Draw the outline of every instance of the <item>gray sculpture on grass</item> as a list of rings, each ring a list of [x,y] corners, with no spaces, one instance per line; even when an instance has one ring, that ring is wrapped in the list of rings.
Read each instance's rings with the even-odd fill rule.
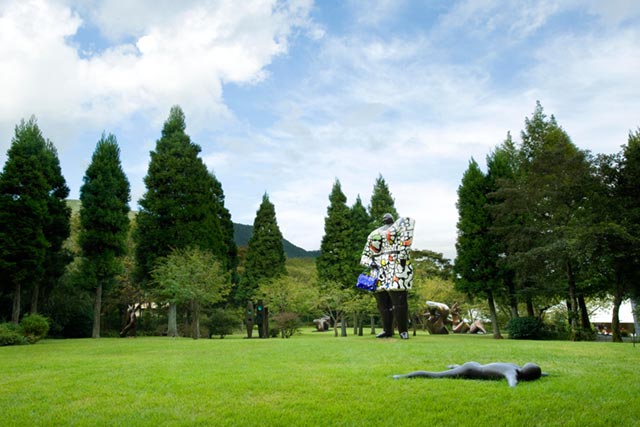
[[[440,372],[418,371],[402,375],[394,375],[393,379],[412,378],[452,378],[475,379],[499,379],[506,378],[510,387],[515,387],[519,381],[530,381],[538,379],[542,376],[548,375],[542,372],[540,367],[534,363],[528,363],[521,367],[515,364],[511,363],[496,362],[483,365],[477,362],[467,362],[462,365],[450,365],[448,370]]]

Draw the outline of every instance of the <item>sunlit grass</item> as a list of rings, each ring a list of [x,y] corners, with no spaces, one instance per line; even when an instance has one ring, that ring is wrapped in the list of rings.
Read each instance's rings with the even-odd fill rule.
[[[495,340],[488,336],[430,336],[423,331],[406,342],[398,339],[377,340],[371,335],[336,338],[332,334],[307,331],[290,339],[247,340],[233,334],[222,340],[154,338],[44,341],[32,346],[0,347],[0,424],[4,426],[68,425],[151,426],[195,425],[236,426],[240,425],[299,426],[425,426],[581,426],[640,425],[640,384],[638,372],[640,348],[630,344]],[[536,361],[550,376],[509,389],[505,381],[479,381],[444,379],[392,380],[391,375],[416,370],[444,370],[448,364],[472,361],[483,363],[504,361],[522,364]]]

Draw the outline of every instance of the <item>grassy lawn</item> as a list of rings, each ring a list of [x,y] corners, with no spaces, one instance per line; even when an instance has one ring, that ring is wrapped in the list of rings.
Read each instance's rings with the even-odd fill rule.
[[[405,342],[398,339],[377,340],[370,335],[339,338],[307,329],[290,339],[247,340],[236,334],[223,339],[203,340],[161,338],[46,340],[30,346],[0,347],[0,426],[179,426],[398,426],[640,426],[640,345],[590,342],[584,343],[541,341],[494,340],[489,336],[429,336],[425,331]],[[391,375],[416,370],[444,370],[446,365],[474,360],[481,363],[501,361],[518,363],[537,362],[550,376],[509,389],[505,381],[439,379],[392,380]]]

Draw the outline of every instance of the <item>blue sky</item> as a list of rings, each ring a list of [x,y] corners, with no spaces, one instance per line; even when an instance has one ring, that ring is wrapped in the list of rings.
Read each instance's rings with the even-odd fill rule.
[[[148,161],[172,105],[180,105],[185,112],[189,136],[202,147],[201,157],[221,182],[234,223],[252,224],[263,194],[268,192],[284,236],[307,250],[319,249],[330,190],[337,178],[351,206],[359,194],[366,206],[379,173],[387,180],[399,213],[416,218],[415,248],[435,250],[455,258],[457,188],[472,156],[483,166],[486,155],[511,132],[517,141],[525,120],[539,99],[547,114],[553,114],[578,147],[597,153],[616,153],[640,123],[640,2],[632,0],[432,1],[275,1],[67,0],[0,0],[0,166],[4,163],[16,124],[34,114],[44,135],[56,145],[72,198],[77,199],[83,176],[102,131],[114,134],[119,142],[123,166],[132,186],[132,209],[143,194]]]

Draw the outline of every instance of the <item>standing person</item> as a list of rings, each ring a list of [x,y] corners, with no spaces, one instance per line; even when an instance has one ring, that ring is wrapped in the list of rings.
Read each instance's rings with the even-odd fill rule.
[[[392,337],[394,333],[393,322],[395,318],[401,339],[408,339],[408,311],[407,294],[412,285],[413,271],[410,260],[410,252],[414,229],[415,220],[407,217],[399,218],[395,223],[392,214],[386,213],[382,219],[383,225],[370,233],[361,257],[361,264],[371,268],[373,273],[377,273],[378,281],[375,295],[383,326],[383,332],[377,335],[377,338]]]

